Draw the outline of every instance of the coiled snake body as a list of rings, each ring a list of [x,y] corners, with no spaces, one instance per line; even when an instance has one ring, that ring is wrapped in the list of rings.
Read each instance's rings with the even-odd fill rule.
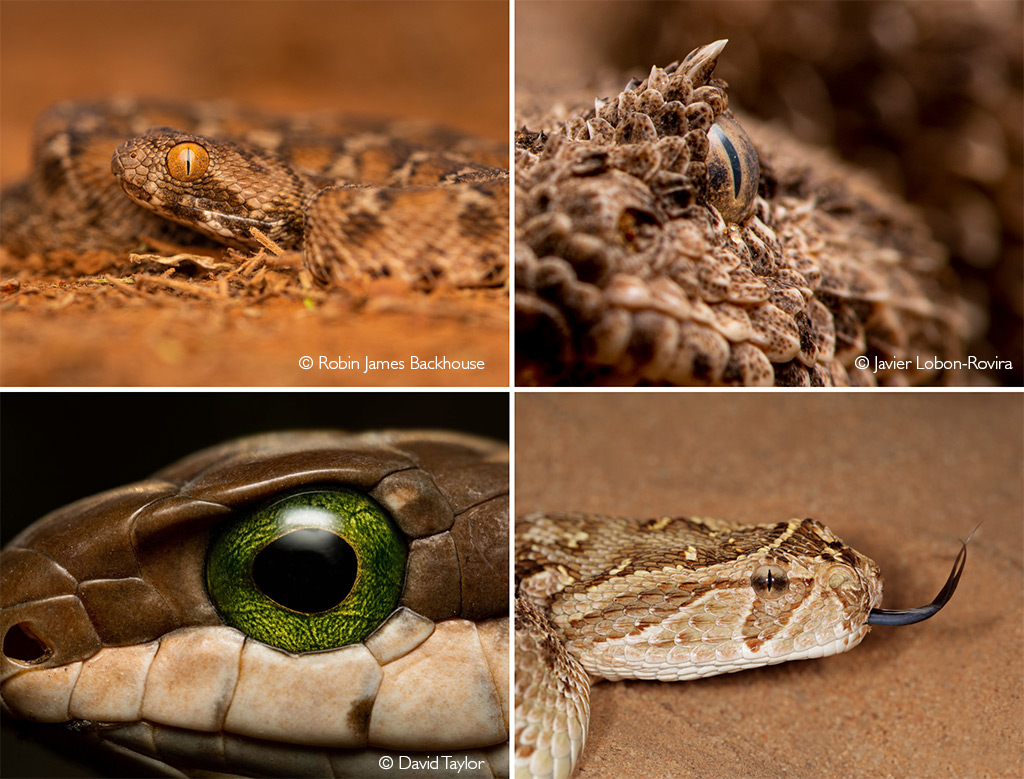
[[[442,754],[462,762],[462,776],[507,775],[508,704],[508,467],[505,447],[484,439],[450,433],[405,431],[352,435],[337,432],[276,434],[249,438],[197,453],[146,480],[88,498],[51,514],[16,537],[2,552],[0,696],[5,720],[23,719],[58,729],[94,750],[128,760],[133,775],[372,776],[403,756],[426,763]],[[443,759],[433,768],[442,776],[449,771]]]
[[[663,517],[647,520],[579,514],[534,514],[516,519],[515,709],[515,771],[517,777],[568,777],[578,764],[588,730],[590,682],[603,679],[688,680],[792,660],[834,655],[857,646],[873,624],[908,624],[933,615],[952,596],[964,559],[961,551],[946,587],[929,607],[896,612],[879,609],[883,584],[877,565],[849,547],[819,522],[807,518],[750,527],[713,519]]]
[[[868,178],[770,128],[746,121],[752,141],[730,113],[725,81],[711,77],[725,40],[693,50],[684,60],[632,81],[616,96],[565,117],[538,107],[520,120],[516,143],[516,277],[517,381],[521,384],[787,385],[906,384],[954,380],[942,361],[961,357],[970,331],[968,310],[950,280],[945,250],[932,239],[919,216]]]
[[[121,100],[57,105],[38,120],[32,177],[3,193],[3,244],[18,255],[69,248],[122,250],[147,237],[189,243],[201,237],[229,246],[259,248],[254,228],[283,249],[302,251],[306,266],[322,283],[343,283],[358,277],[391,277],[423,290],[441,283],[457,286],[493,286],[502,284],[507,273],[508,197],[507,153],[504,147],[423,123],[370,121],[333,116],[279,117],[232,104]]]

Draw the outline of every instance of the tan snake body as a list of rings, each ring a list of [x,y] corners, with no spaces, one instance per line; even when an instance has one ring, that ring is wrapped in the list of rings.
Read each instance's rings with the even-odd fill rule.
[[[714,519],[665,517],[646,520],[585,514],[534,514],[516,518],[515,717],[516,777],[568,777],[579,763],[587,733],[590,687],[593,681],[626,679],[687,680],[793,660],[829,656],[856,647],[874,624],[908,624],[934,614],[953,592],[961,559],[936,602],[921,610],[890,612],[878,608],[882,598],[882,577],[876,564],[847,546],[821,523],[810,519],[746,526]]]
[[[230,103],[181,103],[151,99],[59,104],[39,118],[31,178],[5,191],[2,204],[4,245],[15,254],[44,253],[61,249],[122,251],[147,237],[184,243],[204,241],[254,249],[261,245],[251,230],[256,229],[284,250],[301,251],[307,267],[319,282],[338,285],[356,278],[391,277],[420,290],[443,284],[468,287],[501,285],[507,275],[508,195],[507,151],[503,146],[416,121],[381,121],[332,115],[283,117]]]
[[[0,703],[5,721],[29,721],[102,754],[129,762],[128,774],[251,776],[366,776],[402,759],[422,761],[428,774],[448,775],[444,755],[462,763],[462,776],[507,776],[508,701],[508,467],[505,447],[488,439],[436,431],[398,431],[358,434],[324,431],[253,436],[199,452],[142,481],[88,498],[50,514],[15,537],[0,554]],[[302,548],[280,551],[311,533],[317,540],[343,538],[358,562],[350,589],[334,590],[348,564],[331,564],[329,580],[309,583],[307,574],[320,563]],[[361,508],[326,514],[315,508],[323,497]],[[305,600],[326,586],[328,603]]]

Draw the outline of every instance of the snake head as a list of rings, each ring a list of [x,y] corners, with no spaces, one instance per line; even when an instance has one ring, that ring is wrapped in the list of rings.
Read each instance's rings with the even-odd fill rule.
[[[507,591],[508,469],[504,448],[484,439],[440,432],[387,432],[356,435],[327,431],[254,436],[200,452],[146,479],[78,502],[48,515],[13,539],[0,556],[0,704],[5,718],[53,726],[100,752],[135,754],[149,773],[154,765],[235,775],[365,775],[387,750],[412,751],[486,749],[507,740],[508,595]],[[435,725],[436,708],[446,711],[444,729]]]
[[[574,201],[588,197],[585,191],[577,196],[574,188],[593,189],[612,176],[629,175],[654,195],[653,203],[642,210],[646,218],[659,225],[679,217],[698,203],[714,209],[726,222],[743,223],[754,211],[760,178],[759,156],[749,136],[728,109],[726,82],[711,77],[727,41],[720,40],[692,51],[684,60],[663,68],[653,67],[646,79],[632,79],[616,99],[598,99],[593,110],[573,119],[547,141],[541,154],[526,154],[523,160],[563,161],[574,176],[557,180],[557,197],[552,199],[553,186],[543,186],[525,200],[523,227],[532,233],[529,217],[555,213],[576,217],[589,217],[589,209],[580,208]],[[609,223],[622,226],[619,235],[607,235],[582,222],[572,224],[572,233],[598,234],[611,244],[624,244],[632,254],[640,250],[631,242],[629,220],[613,215]],[[523,130],[516,141],[524,153],[536,146],[536,134]],[[575,259],[572,235],[564,238],[570,261]],[[602,177],[596,185],[587,181],[593,177]],[[537,226],[542,233],[546,226],[542,221]],[[550,163],[540,169],[555,170]],[[611,204],[616,198],[604,195]]]
[[[601,530],[561,522],[561,531],[580,537],[624,540],[617,550],[593,550],[594,559],[604,556],[605,565],[578,571],[553,578],[545,571],[530,571],[519,590],[547,603],[552,620],[566,636],[566,646],[592,677],[605,679],[640,678],[669,681],[698,678],[796,659],[822,657],[843,652],[857,645],[868,632],[867,616],[881,601],[883,584],[878,566],[849,547],[817,521],[808,519],[757,526],[737,526],[710,519],[663,519],[644,521],[603,517]],[[545,558],[557,562],[547,548]]]
[[[256,229],[285,249],[297,248],[301,243],[305,206],[318,189],[311,178],[297,172],[276,154],[235,143],[181,132],[172,128],[160,127],[124,142],[114,152],[110,168],[126,194],[138,204],[162,216],[206,234],[221,243],[246,248],[257,248],[260,244],[251,234]]]

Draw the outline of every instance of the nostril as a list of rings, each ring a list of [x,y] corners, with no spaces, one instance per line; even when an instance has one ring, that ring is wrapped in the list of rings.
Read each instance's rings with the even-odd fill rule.
[[[3,653],[7,658],[16,662],[33,664],[42,661],[51,654],[49,647],[34,632],[29,624],[22,622],[14,625],[8,629],[4,636],[2,648]]]

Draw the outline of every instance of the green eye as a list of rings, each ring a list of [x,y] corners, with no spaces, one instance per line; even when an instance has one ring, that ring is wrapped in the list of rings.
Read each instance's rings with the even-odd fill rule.
[[[405,575],[406,551],[404,536],[380,506],[359,492],[341,488],[290,495],[220,530],[212,542],[206,565],[207,587],[215,606],[225,622],[261,642],[295,653],[331,649],[363,640],[394,610],[402,590]]]

